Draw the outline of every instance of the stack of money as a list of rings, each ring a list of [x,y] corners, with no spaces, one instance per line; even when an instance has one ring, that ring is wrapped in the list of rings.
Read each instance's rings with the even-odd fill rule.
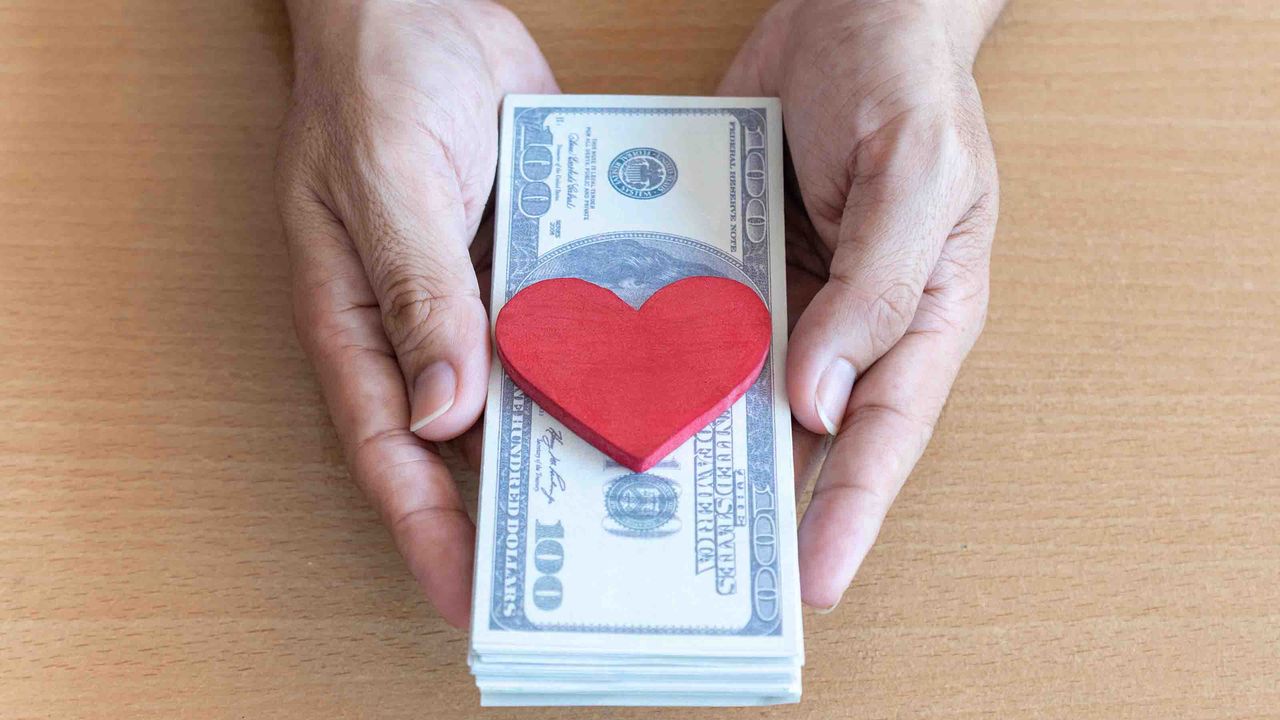
[[[486,412],[469,663],[486,705],[751,705],[799,700],[803,649],[799,596],[789,409],[784,390],[786,326],[780,108],[775,99],[511,95],[504,101],[493,268],[493,315],[520,289],[549,278],[575,277],[608,288],[634,307],[673,281],[694,275],[729,277],[755,289],[773,314],[772,344],[763,369],[747,393],[658,464],[642,473],[622,467],[548,415],[509,379],[495,359]]]

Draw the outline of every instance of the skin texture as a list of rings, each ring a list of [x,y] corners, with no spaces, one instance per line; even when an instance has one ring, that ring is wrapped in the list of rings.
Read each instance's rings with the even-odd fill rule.
[[[988,269],[998,207],[998,185],[993,154],[971,69],[974,53],[1000,5],[812,0],[780,3],[765,16],[737,56],[718,89],[722,95],[781,96],[794,179],[789,197],[796,206],[788,214],[789,305],[794,315],[786,378],[796,421],[808,433],[834,435],[799,532],[802,598],[819,609],[834,609],[872,545],[892,501],[926,447],[958,369],[983,327],[988,297]]]
[[[511,92],[558,92],[550,70],[520,22],[504,8],[479,1],[450,5],[368,2],[291,5],[296,53],[296,80],[278,161],[277,194],[285,226],[292,271],[295,322],[301,342],[314,363],[353,477],[380,513],[417,581],[446,620],[463,627],[469,615],[474,529],[455,484],[432,441],[450,440],[475,425],[482,411],[489,368],[488,325],[469,248],[492,188],[497,151],[497,121],[500,98]],[[433,419],[412,433],[408,428],[427,416]]]
[[[550,70],[520,21],[506,9],[488,2],[392,2],[388,0],[290,0],[296,77],[277,164],[277,191],[291,262],[295,325],[319,378],[353,477],[377,508],[419,585],[448,622],[463,627],[469,616],[475,530],[436,444],[455,439],[474,462],[491,354],[484,306],[490,239],[482,224],[496,169],[498,105],[505,94],[559,92]],[[767,14],[734,61],[719,89],[722,94],[781,96],[793,168],[788,219],[789,290],[793,327],[788,373],[796,431],[797,483],[819,478],[800,532],[802,595],[810,606],[833,608],[866,554],[894,497],[923,450],[960,364],[980,331],[986,309],[988,264],[998,202],[995,166],[970,65],[1000,2],[807,2],[783,2]]]

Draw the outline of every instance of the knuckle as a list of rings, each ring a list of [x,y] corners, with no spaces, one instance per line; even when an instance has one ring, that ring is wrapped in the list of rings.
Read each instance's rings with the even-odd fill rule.
[[[877,125],[877,129],[863,136],[853,147],[853,160],[865,167],[909,167],[937,153],[943,146],[947,128],[937,112],[927,108],[910,108],[898,112]]]
[[[828,481],[817,485],[813,492],[813,498],[837,499],[840,495],[846,497],[850,504],[877,518],[884,518],[897,494],[875,483],[868,482],[864,479],[845,477],[833,477]],[[850,533],[857,530],[857,525],[849,524],[845,526]]]
[[[376,307],[358,302],[333,301],[330,285],[347,281],[342,276],[336,276],[311,287],[295,286],[292,305],[294,328],[300,344],[309,357],[315,360],[330,360],[344,362],[351,353],[366,352],[388,354],[387,339],[376,326]]]
[[[384,512],[384,522],[394,537],[400,537],[416,524],[420,524],[429,526],[455,519],[461,514],[465,517],[465,512],[459,508],[444,505],[425,504],[414,506],[390,509]],[[416,462],[427,467],[425,473],[438,474],[449,471],[447,465],[442,459],[436,459],[436,455],[429,455]]]
[[[296,295],[291,303],[291,312],[293,328],[297,339],[304,352],[310,357],[316,357],[317,351],[316,334],[309,303]]]
[[[448,469],[441,457],[435,452],[422,452],[424,443],[404,427],[380,428],[361,435],[344,438],[344,452],[354,480],[366,492],[385,523],[394,530],[407,521],[407,516],[414,515],[414,510],[423,506],[415,504],[404,506],[397,502],[392,490],[397,483],[397,478],[406,476],[437,477],[447,473]]]
[[[975,305],[973,313],[973,320],[971,334],[971,340],[975,342],[980,335],[984,332],[989,314],[989,304],[985,293]]]
[[[401,271],[394,274],[384,290],[382,304],[382,319],[389,338],[403,354],[430,344],[433,338],[445,332],[458,333],[466,330],[466,322],[457,311],[461,303],[479,302],[478,291],[442,287],[435,279],[419,271]]]
[[[979,191],[970,208],[957,224],[953,234],[970,234],[990,239],[993,234],[998,221],[999,213],[999,195],[998,188],[988,187]]]
[[[905,331],[914,316],[919,296],[918,290],[910,283],[900,280],[891,283],[868,304],[868,316],[873,338],[880,347],[888,347],[897,341]]]
[[[914,330],[924,334],[939,334],[949,346],[957,348],[961,357],[967,354],[982,331],[986,318],[986,301],[975,296],[967,296],[945,304],[938,304],[923,312]]]
[[[945,250],[929,282],[931,288],[943,290],[954,294],[958,300],[966,300],[985,292],[989,283],[989,253],[979,240],[967,238],[953,240]]]
[[[921,289],[909,280],[899,278],[885,285],[878,293],[861,288],[847,276],[838,272],[833,272],[830,277],[837,286],[853,316],[860,319],[874,346],[881,352],[894,344],[905,332],[915,314],[919,301]]]
[[[876,129],[864,135],[855,143],[846,159],[847,171],[856,186],[889,179],[911,186],[932,182],[950,185],[978,184],[980,180],[993,174],[991,144],[979,101],[964,89],[956,90],[945,84],[927,94],[932,100],[900,111],[876,124]]]
[[[989,288],[989,281],[984,277],[977,282],[970,296],[961,304],[963,308],[962,312],[966,319],[963,322],[962,335],[967,341],[970,348],[984,330],[988,317],[990,293]]]
[[[382,304],[382,320],[392,340],[398,345],[425,324],[435,321],[442,297],[433,287],[434,283],[418,273],[396,273],[384,291]]]
[[[849,428],[877,426],[890,429],[886,431],[893,436],[911,437],[917,441],[916,447],[923,449],[931,439],[936,427],[937,418],[909,413],[891,404],[879,403],[864,403],[852,409],[845,422]],[[896,467],[894,475],[904,475],[910,468]]]

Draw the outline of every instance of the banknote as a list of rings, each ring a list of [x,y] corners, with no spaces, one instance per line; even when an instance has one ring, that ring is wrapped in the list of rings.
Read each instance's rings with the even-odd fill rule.
[[[655,466],[640,474],[619,465],[547,414],[508,378],[495,357],[486,409],[473,603],[471,661],[479,679],[488,662],[491,686],[520,697],[540,692],[523,680],[517,663],[564,667],[695,664],[697,658],[723,658],[726,671],[797,680],[802,654],[789,408],[785,394],[786,325],[780,109],[775,99],[620,96],[512,96],[504,100],[497,188],[491,316],[524,287],[549,278],[573,277],[603,286],[636,308],[661,288],[686,276],[718,276],[738,281],[757,291],[773,317],[772,345],[762,371],[745,395]],[[700,697],[696,678],[672,689]],[[565,686],[590,695],[590,681]],[[659,668],[647,677],[679,680]]]

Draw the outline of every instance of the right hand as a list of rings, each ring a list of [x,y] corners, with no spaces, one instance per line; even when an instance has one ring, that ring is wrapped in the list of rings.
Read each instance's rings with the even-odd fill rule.
[[[295,322],[301,342],[314,364],[352,475],[381,515],[419,585],[447,621],[461,628],[468,620],[475,531],[455,485],[432,443],[456,438],[476,423],[483,409],[489,374],[488,324],[469,250],[495,179],[499,105],[505,93],[557,93],[549,67],[518,18],[490,2],[290,1],[296,76],[277,163],[277,193],[290,255]]]
[[[801,207],[788,210],[788,309],[797,315],[787,355],[787,388],[795,418],[810,434],[833,437],[798,532],[802,600],[828,612],[840,599],[873,544],[891,504],[924,451],[959,368],[983,327],[989,292],[989,265],[999,202],[996,165],[972,69],[974,57],[1004,0],[973,0],[963,3],[887,3],[882,0],[785,0],[765,15],[734,61],[720,88],[722,95],[780,96]],[[797,442],[813,438],[797,432]]]

